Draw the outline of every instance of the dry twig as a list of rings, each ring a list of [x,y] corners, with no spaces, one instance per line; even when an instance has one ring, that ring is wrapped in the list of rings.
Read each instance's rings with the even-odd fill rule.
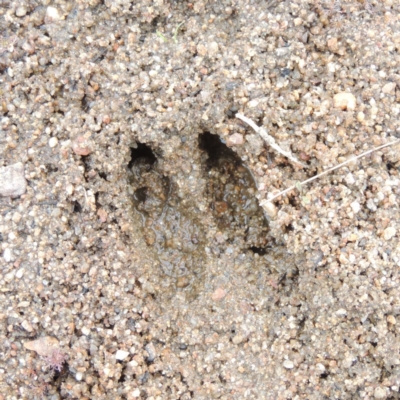
[[[395,144],[400,142],[400,140],[398,139],[391,142],[382,145],[367,151],[357,156],[353,157],[346,161],[335,166],[300,183],[296,183],[296,185],[292,186],[285,190],[280,192],[272,197],[261,201],[259,205],[263,206],[271,202],[281,196],[300,186],[303,186],[333,171],[342,167],[351,162],[361,158],[376,151]]]
[[[246,123],[257,133],[261,136],[264,141],[276,151],[286,157],[293,162],[302,166],[306,168],[307,166],[299,161],[288,151],[283,150],[276,142],[274,138],[268,134],[264,128],[258,126],[250,119],[237,112],[236,117]]]

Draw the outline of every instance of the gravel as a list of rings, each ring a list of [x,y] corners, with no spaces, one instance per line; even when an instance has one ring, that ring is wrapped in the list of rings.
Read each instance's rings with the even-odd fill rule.
[[[27,185],[26,180],[24,174],[24,165],[20,162],[4,167],[0,167],[0,195],[2,196],[17,197],[23,195],[26,191]]]
[[[399,145],[388,147],[350,164],[274,201],[263,215],[255,203],[363,152],[395,139],[400,134],[399,1],[272,1],[222,0],[217,2],[139,1],[38,2],[21,0],[0,8],[0,342],[0,399],[311,399],[397,399],[400,386],[399,294],[400,276]],[[236,112],[247,116],[273,136],[279,146],[307,165],[304,169],[268,148],[256,133],[236,118]],[[198,139],[215,135],[237,155],[226,167],[222,157],[210,168],[211,152],[204,149]],[[184,266],[176,273],[168,273],[167,263]],[[228,214],[233,223],[222,223]],[[141,157],[154,161],[140,164]]]

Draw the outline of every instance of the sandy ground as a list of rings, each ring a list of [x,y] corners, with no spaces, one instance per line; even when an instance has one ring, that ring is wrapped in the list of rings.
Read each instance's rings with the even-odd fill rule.
[[[400,383],[400,276],[399,145],[391,146],[350,164],[261,208],[257,204],[269,196],[372,148],[396,139],[400,132],[400,4],[398,0],[326,1],[309,0],[275,1],[248,0],[192,1],[164,0],[4,1],[0,4],[0,186],[0,399],[398,399]],[[252,119],[306,166],[302,167],[267,147],[259,135],[234,115],[238,112]]]

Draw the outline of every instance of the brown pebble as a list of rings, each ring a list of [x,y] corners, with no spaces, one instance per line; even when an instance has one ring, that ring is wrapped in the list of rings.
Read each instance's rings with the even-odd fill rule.
[[[330,51],[337,52],[338,48],[338,42],[337,38],[331,38],[327,40],[327,44]]]
[[[176,286],[179,288],[183,288],[187,287],[190,283],[190,281],[188,277],[186,276],[182,276],[177,279]]]
[[[304,152],[300,152],[299,157],[302,161],[309,161],[311,157],[307,154]]]
[[[91,144],[89,140],[83,136],[79,136],[74,142],[73,141],[72,148],[75,154],[83,156],[89,155],[92,151],[91,148]]]
[[[220,201],[222,202],[215,202],[215,209],[217,213],[222,214],[226,212],[228,208],[228,204],[226,202]]]

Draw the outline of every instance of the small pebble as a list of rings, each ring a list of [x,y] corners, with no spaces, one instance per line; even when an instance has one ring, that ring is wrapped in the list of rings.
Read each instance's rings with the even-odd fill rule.
[[[386,94],[391,94],[389,93],[393,92],[396,87],[396,83],[394,82],[390,82],[386,84],[385,84],[382,89],[382,92]]]
[[[387,318],[387,320],[390,324],[395,325],[397,321],[396,322],[396,318],[392,315],[389,315]]]
[[[327,137],[326,135],[326,140],[331,143],[335,143],[336,142],[336,138],[335,135],[331,134],[333,133],[328,133]]]
[[[18,6],[15,12],[16,16],[18,17],[22,17],[26,15],[27,14],[27,10],[26,7],[22,6],[19,7]]]
[[[285,360],[283,363],[284,368],[288,369],[292,369],[294,368],[294,364],[293,362],[289,360]]]
[[[122,350],[118,350],[116,353],[115,358],[118,360],[123,360],[129,356],[129,352],[127,351]]]
[[[184,276],[177,278],[176,286],[179,288],[183,288],[187,287],[190,283],[190,281],[189,277],[185,276]]]
[[[277,214],[277,209],[275,205],[272,202],[268,201],[264,201],[262,204],[262,206],[268,216],[272,218],[275,218]]]
[[[337,38],[331,38],[327,40],[327,44],[330,51],[337,52],[338,50],[338,42]]]
[[[377,399],[385,399],[387,396],[387,391],[386,389],[381,387],[376,387],[374,391],[374,398]]]
[[[155,347],[153,343],[148,343],[145,347],[145,349],[147,352],[148,353],[147,362],[153,362],[157,356]]]
[[[62,215],[61,209],[56,207],[57,208],[54,208],[51,214],[53,217],[58,218]]]
[[[0,195],[5,196],[18,197],[26,192],[27,185],[24,174],[24,166],[21,162],[4,167],[0,167]]]
[[[233,337],[232,342],[237,345],[238,344],[242,343],[244,340],[244,339],[243,335],[238,334]]]
[[[10,248],[6,248],[3,253],[3,257],[6,262],[10,262],[12,259],[12,252]]]
[[[139,390],[138,388],[134,390],[130,393],[131,397],[136,398],[140,397],[140,388]]]
[[[222,288],[217,288],[212,295],[212,300],[217,301],[219,301],[223,299],[226,295],[226,291]]]
[[[349,111],[354,110],[356,107],[356,99],[354,95],[350,93],[344,92],[340,92],[334,96],[334,107]]]
[[[12,271],[8,273],[4,276],[4,280],[6,283],[10,283],[14,280],[15,274],[16,273],[14,269],[13,271]]]
[[[66,187],[66,191],[68,195],[72,195],[72,194],[74,191],[75,190],[73,185],[71,184],[67,184]]]
[[[352,173],[348,173],[345,177],[345,180],[348,185],[353,185],[355,183],[355,179],[353,174]]]
[[[48,22],[54,22],[60,20],[60,15],[57,9],[57,8],[50,6],[46,8],[46,18]]]
[[[254,108],[258,106],[259,102],[258,100],[253,100],[249,102],[248,105],[249,108]]]
[[[92,151],[91,149],[91,145],[90,141],[83,136],[79,136],[73,143],[72,146],[72,150],[73,150],[75,154],[83,156],[89,155]]]
[[[24,268],[20,268],[16,273],[16,278],[20,279],[24,274],[25,273],[25,269]]]
[[[242,134],[236,133],[232,134],[227,140],[227,146],[231,147],[232,146],[237,145],[241,145],[244,143],[244,139]]]
[[[86,336],[90,334],[90,328],[84,326],[81,330],[84,335]]]
[[[12,218],[13,222],[18,223],[21,221],[22,217],[22,215],[18,212],[16,212],[14,213]]]
[[[302,23],[303,22],[301,18],[295,18],[293,21],[295,26],[300,26]]]
[[[100,208],[97,212],[98,217],[99,215],[100,222],[104,223],[105,222],[107,221],[108,214],[105,209]]]
[[[326,369],[325,367],[322,363],[317,363],[316,366],[319,371],[323,373],[323,371],[324,373]]]
[[[49,146],[52,148],[55,148],[53,147],[57,146],[58,142],[58,139],[55,137],[51,137],[53,138],[50,138],[49,142]]]
[[[217,42],[211,42],[208,46],[208,54],[210,55],[214,55],[218,54],[219,50],[219,47]]]
[[[32,332],[33,330],[33,329],[29,322],[25,320],[21,323],[21,326],[28,332]]]
[[[133,360],[129,362],[128,365],[129,366],[133,368],[137,367],[139,365],[137,361],[135,360]]]
[[[357,119],[359,122],[363,122],[365,119],[365,114],[363,112],[359,112],[357,115]]]
[[[352,209],[354,213],[358,213],[360,211],[361,207],[358,201],[355,201],[351,203],[350,206]]]
[[[385,229],[383,233],[383,238],[388,241],[396,235],[396,229],[393,227],[389,227]]]

